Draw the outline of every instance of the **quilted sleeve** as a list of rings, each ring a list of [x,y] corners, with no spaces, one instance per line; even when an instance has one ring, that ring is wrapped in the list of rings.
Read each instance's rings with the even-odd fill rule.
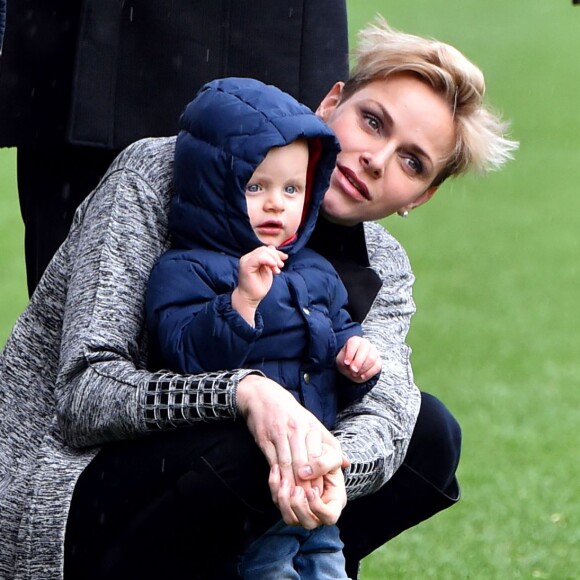
[[[147,308],[147,323],[151,348],[160,355],[164,366],[180,373],[199,373],[244,367],[252,346],[262,333],[263,325],[261,316],[257,312],[254,326],[249,325],[232,306],[231,293],[235,286],[233,272],[237,270],[237,264],[230,258],[215,253],[190,251],[169,251],[163,255],[152,271],[148,286],[146,304]],[[206,262],[213,261],[211,270]],[[215,271],[216,262],[222,266]]]

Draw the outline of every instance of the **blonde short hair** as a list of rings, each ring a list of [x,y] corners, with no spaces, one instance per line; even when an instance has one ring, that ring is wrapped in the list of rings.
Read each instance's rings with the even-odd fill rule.
[[[354,52],[355,64],[342,92],[341,101],[347,99],[367,84],[377,80],[383,80],[395,73],[410,73],[427,83],[444,98],[453,112],[456,131],[456,146],[445,167],[436,178],[433,185],[441,184],[449,176],[462,174],[472,170],[482,173],[498,169],[508,160],[513,158],[513,153],[519,144],[505,136],[509,124],[504,122],[484,104],[485,84],[483,73],[457,49],[445,43],[401,32],[391,28],[381,16],[377,16],[376,21],[359,31],[358,44]]]

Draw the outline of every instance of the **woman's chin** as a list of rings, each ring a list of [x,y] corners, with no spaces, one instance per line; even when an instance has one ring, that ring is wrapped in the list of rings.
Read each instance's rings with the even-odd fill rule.
[[[355,212],[351,204],[342,202],[330,201],[327,204],[325,200],[320,211],[321,215],[331,223],[346,226],[352,226],[362,221],[364,221]]]
[[[321,209],[321,214],[330,222],[342,225],[353,225],[361,220],[359,214],[359,208],[354,205],[349,199],[341,197],[335,193],[330,195],[328,193],[324,200]]]

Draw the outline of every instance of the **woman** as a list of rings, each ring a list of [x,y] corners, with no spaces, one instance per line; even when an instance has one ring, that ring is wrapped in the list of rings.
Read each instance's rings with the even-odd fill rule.
[[[286,522],[310,527],[338,520],[352,576],[360,559],[393,536],[456,501],[459,495],[455,474],[459,450],[459,427],[438,400],[420,393],[414,385],[405,338],[414,306],[411,296],[413,278],[404,250],[380,225],[366,222],[398,211],[402,216],[429,200],[447,176],[501,167],[516,145],[503,136],[505,126],[483,106],[484,80],[479,70],[454,49],[437,42],[398,33],[380,22],[362,31],[357,65],[347,84],[336,83],[316,111],[333,128],[342,146],[312,246],[332,260],[348,288],[352,317],[363,321],[364,334],[378,347],[384,364],[381,379],[365,399],[343,411],[332,435],[280,386],[249,370],[189,376],[147,372],[143,320],[144,291],[151,265],[167,247],[167,211],[172,192],[173,138],[144,140],[126,149],[78,213],[67,241],[60,249],[8,341],[1,362],[1,402],[0,507],[2,514],[0,573],[5,576],[60,578],[63,566],[63,540],[66,529],[66,577],[140,577],[229,577],[228,564],[245,543],[276,520],[276,506]],[[325,492],[322,498],[308,489],[307,479],[325,476]]]

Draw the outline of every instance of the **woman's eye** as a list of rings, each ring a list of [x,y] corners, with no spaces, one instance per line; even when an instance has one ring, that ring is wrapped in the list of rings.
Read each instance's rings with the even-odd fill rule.
[[[405,161],[407,165],[414,174],[418,175],[422,174],[423,170],[423,165],[419,159],[413,156],[410,156],[405,159]]]
[[[381,126],[380,120],[374,115],[368,112],[363,114],[363,116],[367,124],[373,131],[377,132],[380,130]]]

